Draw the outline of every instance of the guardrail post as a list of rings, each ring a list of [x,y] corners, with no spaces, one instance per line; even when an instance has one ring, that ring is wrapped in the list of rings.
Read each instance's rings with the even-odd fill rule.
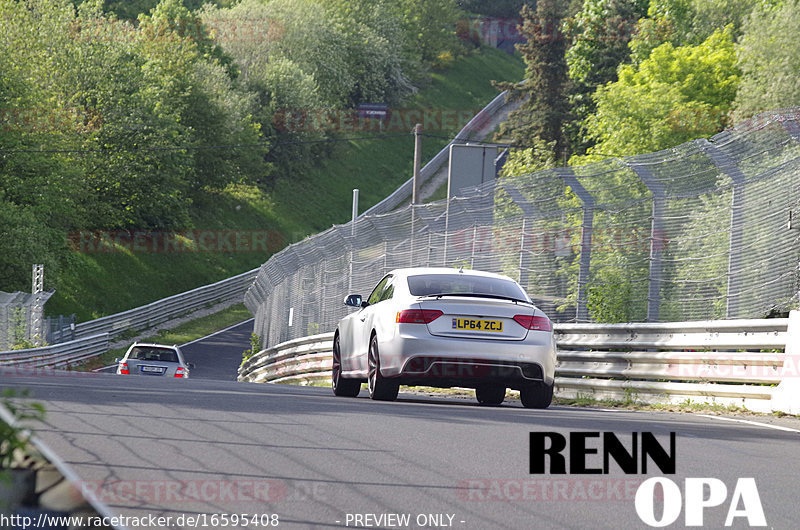
[[[786,340],[785,354],[782,372],[782,379],[772,396],[771,407],[774,412],[781,412],[789,414],[800,414],[800,311],[795,310],[790,312]]]

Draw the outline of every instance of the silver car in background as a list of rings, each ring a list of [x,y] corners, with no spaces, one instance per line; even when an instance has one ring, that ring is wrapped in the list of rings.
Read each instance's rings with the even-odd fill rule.
[[[362,382],[368,382],[370,398],[380,400],[396,400],[400,385],[415,385],[474,388],[478,402],[487,405],[498,405],[503,402],[507,388],[519,390],[523,406],[530,408],[547,408],[552,400],[556,355],[552,325],[548,317],[534,305],[519,284],[506,276],[478,271],[443,268],[412,268],[393,270],[380,281],[365,301],[360,295],[350,294],[344,303],[359,310],[340,320],[334,336],[333,349],[332,382],[334,394],[338,396],[358,396]]]
[[[175,378],[185,379],[189,377],[190,370],[194,365],[186,363],[179,347],[175,346],[136,342],[130,346],[124,357],[116,360],[118,364],[116,374],[121,375],[133,375]]]

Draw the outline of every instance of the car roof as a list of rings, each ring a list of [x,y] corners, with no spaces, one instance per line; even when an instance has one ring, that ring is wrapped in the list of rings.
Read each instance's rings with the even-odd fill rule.
[[[484,271],[468,269],[459,269],[443,267],[418,267],[416,268],[405,268],[395,269],[389,272],[389,274],[406,277],[415,275],[460,274],[501,279],[515,281],[508,276]]]
[[[168,345],[153,343],[146,343],[134,342],[131,346],[141,346],[145,347],[158,348],[176,350],[180,348],[176,345]]]

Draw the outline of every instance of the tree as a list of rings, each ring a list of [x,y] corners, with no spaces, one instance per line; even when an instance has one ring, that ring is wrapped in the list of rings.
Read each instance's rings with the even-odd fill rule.
[[[232,60],[211,37],[201,18],[190,11],[184,4],[185,0],[162,0],[147,14],[138,15],[139,31],[144,33],[148,39],[153,39],[162,37],[168,34],[174,34],[182,38],[188,39],[195,44],[200,55],[206,60],[218,63],[225,67],[231,77],[236,77],[237,71]]]
[[[409,33],[403,30],[400,10],[398,5],[380,0],[370,0],[355,2],[351,0],[319,0],[329,11],[329,15],[339,29],[346,37],[348,53],[348,63],[356,78],[356,82],[349,97],[348,105],[355,106],[360,103],[369,102],[384,102],[398,105],[406,95],[414,92],[415,88],[408,79],[408,75],[421,67],[415,58],[404,55],[410,44]]]
[[[567,68],[565,60],[566,41],[561,31],[562,9],[556,0],[539,0],[536,13],[526,5],[521,12],[523,22],[521,33],[526,39],[526,43],[518,46],[526,62],[526,79],[521,83],[497,83],[498,88],[509,91],[509,99],[523,100],[520,108],[509,115],[509,119],[501,127],[499,136],[510,136],[516,143],[528,146],[534,146],[537,139],[547,143],[553,142],[556,159],[567,147],[562,127],[569,114],[564,92],[567,81]]]
[[[398,0],[398,5],[402,18],[402,26],[410,37],[406,52],[412,56],[418,53],[423,63],[432,64],[444,54],[456,54],[459,50],[460,44],[456,36],[456,29],[458,20],[462,15],[457,6],[455,0]]]
[[[731,25],[734,41],[740,37],[742,24],[755,7],[762,4],[770,4],[781,0],[651,0],[646,17],[642,18],[637,25],[634,37],[630,43],[632,61],[637,64],[646,59],[655,48],[664,43],[670,42],[675,46],[700,44],[715,31]]]
[[[518,149],[511,151],[505,164],[503,165],[502,174],[505,177],[527,175],[545,169],[557,167],[559,162],[555,155],[555,148],[554,141],[548,144],[537,138],[536,137],[534,146],[523,149]]]
[[[731,27],[714,33],[700,45],[675,47],[670,43],[665,43],[653,50],[650,56],[638,66],[624,65],[619,68],[619,80],[598,89],[594,97],[598,111],[586,120],[587,133],[597,144],[589,149],[587,157],[573,157],[572,164],[611,157],[637,154],[661,150],[697,138],[710,136],[724,129],[727,124],[740,77],[735,54]]]
[[[158,5],[160,0],[104,0],[104,12],[113,14],[122,19],[136,20],[140,14],[147,14]],[[199,10],[204,4],[211,4],[223,7],[228,7],[236,3],[239,0],[183,0],[181,4],[191,11]],[[73,0],[77,6],[84,0]]]
[[[535,8],[536,0],[493,0],[491,3],[484,0],[456,0],[459,7],[465,11],[471,13],[493,17],[517,17],[524,5]]]
[[[630,54],[628,43],[633,35],[636,22],[646,13],[648,0],[586,0],[581,10],[565,22],[565,31],[569,36],[572,43],[566,53],[566,57],[570,79],[574,82],[586,86],[593,87],[615,81],[617,77],[617,66],[627,61]]]
[[[800,26],[800,4],[795,0],[788,0],[781,5],[773,7],[767,5],[755,10],[745,23],[739,51],[740,64],[743,74],[735,105],[737,118],[748,118],[760,112],[791,106],[800,105],[800,65],[796,59],[800,54],[800,42],[796,39]]]
[[[580,10],[564,22],[564,31],[570,38],[571,44],[566,52],[569,77],[572,82],[568,94],[569,104],[573,118],[566,125],[565,130],[574,153],[583,153],[590,145],[580,124],[596,110],[591,96],[598,87],[617,80],[617,69],[619,65],[628,62],[630,51],[628,46],[639,18],[644,15],[647,9],[648,0],[586,0]]]

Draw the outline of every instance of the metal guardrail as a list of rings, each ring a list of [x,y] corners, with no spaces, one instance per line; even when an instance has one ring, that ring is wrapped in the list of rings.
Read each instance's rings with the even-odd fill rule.
[[[90,321],[76,324],[75,331],[75,336],[79,338],[99,333],[108,333],[112,339],[130,330],[139,330],[146,329],[174,318],[202,308],[211,303],[243,298],[244,294],[253,282],[259,269],[254,269],[233,277],[159,300],[133,309]]]
[[[112,526],[110,522],[118,519],[108,506],[94,495],[85,495],[81,489],[82,480],[63,459],[35,434],[26,430],[28,449],[24,452],[17,452],[16,457],[24,464],[14,470],[23,474],[31,474],[34,492],[26,492],[24,487],[10,489],[10,498],[2,498],[3,512],[10,510],[17,514],[26,494],[32,493],[35,500],[34,507],[26,504],[25,510],[30,517],[32,513],[37,513],[42,519],[48,514],[60,517],[66,513],[75,517],[105,519],[106,523],[92,528],[127,530],[125,526],[119,524]],[[17,419],[4,404],[0,402],[0,421],[10,425],[17,425]],[[65,528],[61,525],[55,526],[47,525],[48,528]],[[2,514],[9,519],[7,512]],[[19,524],[12,528],[18,528]]]
[[[108,351],[109,343],[109,333],[100,333],[86,337],[45,347],[28,349],[14,350],[6,352],[0,352],[0,367],[21,367],[39,369],[66,366],[100,355]]]
[[[792,405],[772,399],[780,385],[791,385],[796,389],[800,378],[797,352],[790,353],[786,346],[790,344],[789,319],[762,319],[642,324],[555,324],[558,353],[556,376],[556,396],[566,398],[590,397],[596,399],[606,398],[651,403],[712,403],[741,406],[756,412],[782,411],[791,413],[800,403]],[[241,365],[238,381],[305,384],[330,381],[332,332],[289,341],[259,352]],[[800,330],[800,312],[792,312],[796,335]]]
[[[293,382],[300,383],[309,379],[325,379],[330,380],[331,360],[333,333],[325,333],[288,341],[255,354],[242,364],[239,369],[239,381],[260,383],[265,382]]]
[[[210,304],[227,301],[241,300],[253,281],[259,269],[255,269],[230,278],[156,301],[137,308],[75,325],[74,340],[40,348],[0,352],[0,366],[4,367],[8,366],[32,368],[50,368],[69,365],[105,353],[108,349],[110,341],[129,331],[139,331],[203,308]]]
[[[449,160],[450,146],[456,143],[461,143],[471,139],[473,135],[492,119],[495,113],[506,105],[507,90],[496,97],[467,123],[451,142],[450,142],[425,165],[420,171],[420,184],[424,183],[434,176],[445,163]],[[365,211],[359,217],[384,214],[392,211],[411,197],[413,188],[413,176],[386,198]]]

